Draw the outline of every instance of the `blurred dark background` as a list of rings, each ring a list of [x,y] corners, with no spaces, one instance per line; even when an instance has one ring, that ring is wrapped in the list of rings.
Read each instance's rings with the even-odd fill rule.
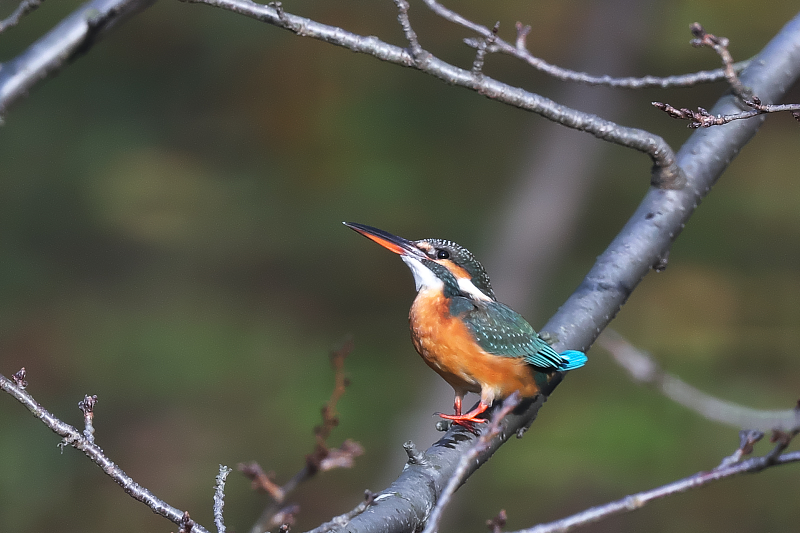
[[[485,262],[502,301],[513,302],[538,329],[566,298],[631,213],[648,187],[650,161],[645,156],[552,126],[544,120],[426,76],[206,6],[161,1],[120,28],[9,111],[0,132],[0,370],[6,376],[25,365],[33,397],[66,422],[83,424],[76,404],[86,393],[98,395],[95,437],[110,457],[143,486],[211,528],[212,488],[218,465],[257,460],[283,483],[300,468],[313,446],[312,430],[334,384],[327,354],[350,333],[356,346],[345,367],[352,384],[338,407],[342,418],[330,444],[352,437],[367,448],[352,470],[329,472],[309,482],[289,499],[302,507],[295,530],[305,530],[358,504],[365,489],[381,490],[400,472],[405,456],[400,444],[411,437],[423,448],[437,439],[432,413],[452,406],[452,391],[419,360],[408,338],[406,314],[414,294],[412,278],[398,258],[341,226],[343,220],[367,223],[410,238],[443,237],[464,244]],[[798,400],[800,322],[800,183],[797,179],[798,124],[787,115],[773,116],[730,167],[673,247],[667,271],[646,277],[612,326],[686,381],[722,398],[761,408],[788,409]],[[484,531],[484,521],[505,507],[511,529],[533,525],[711,468],[738,446],[737,429],[715,424],[630,381],[599,347],[586,367],[562,383],[524,439],[510,442],[460,490],[444,530]],[[689,24],[698,20],[710,31],[730,38],[733,56],[742,60],[758,52],[797,10],[796,1],[767,1],[754,17],[751,2],[480,2],[472,0],[451,6],[486,26],[501,20],[500,36],[513,41],[515,20],[532,25],[528,49],[551,62],[597,74],[664,75],[718,67],[715,53],[689,47]],[[177,529],[128,496],[78,451],[57,449],[58,438],[9,397],[0,397],[0,514],[3,531],[173,531]],[[798,469],[788,466],[653,503],[641,511],[588,527],[584,531],[787,531],[800,521]],[[506,57],[489,56],[485,72],[499,79],[663,135],[676,149],[691,132],[651,107],[652,100],[709,108],[726,87],[718,84],[687,90],[633,92],[570,88]],[[307,0],[285,4],[287,11],[404,46],[392,1],[323,2]],[[467,69],[474,53],[460,41],[470,33],[431,15],[420,2],[412,2],[411,18],[425,48]],[[14,57],[81,3],[63,0],[45,5],[0,36],[0,62]],[[229,478],[225,511],[229,530],[246,533],[268,500],[235,471]],[[547,179],[578,161],[582,163],[561,186]],[[527,221],[547,206],[555,209],[551,225]],[[555,243],[521,242],[531,234],[559,236]],[[0,18],[12,12],[17,1],[0,0]],[[545,143],[555,135],[564,135],[554,150]],[[800,101],[796,87],[786,101]]]

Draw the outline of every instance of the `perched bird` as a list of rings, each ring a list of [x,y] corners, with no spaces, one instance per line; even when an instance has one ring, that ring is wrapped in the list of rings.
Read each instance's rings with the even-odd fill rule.
[[[519,313],[497,301],[484,268],[467,249],[451,241],[439,239],[426,239],[410,241],[370,226],[344,222],[347,226],[399,255],[413,273],[418,293],[410,309],[409,320],[413,344],[426,363],[448,382],[455,390],[454,415],[438,414],[443,418],[471,429],[475,423],[487,422],[484,418],[477,418],[497,400],[505,398],[517,390],[524,399],[539,395],[541,384],[547,380],[547,373],[576,369],[584,365],[588,359],[582,351],[568,350],[559,354],[545,342]],[[462,414],[462,401],[467,392],[480,393],[480,404],[468,413]]]

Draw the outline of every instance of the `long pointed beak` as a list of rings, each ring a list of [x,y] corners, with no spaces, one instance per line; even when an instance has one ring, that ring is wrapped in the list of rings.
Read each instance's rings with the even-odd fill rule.
[[[373,227],[357,223],[343,222],[344,225],[397,254],[402,255],[408,255],[425,258],[425,256],[414,243],[403,238]]]

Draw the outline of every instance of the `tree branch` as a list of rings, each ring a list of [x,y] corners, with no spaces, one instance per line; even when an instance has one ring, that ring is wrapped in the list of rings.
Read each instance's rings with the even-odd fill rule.
[[[691,25],[691,31],[695,38],[689,43],[693,46],[698,47],[708,47],[713,49],[719,56],[723,63],[724,76],[734,92],[739,98],[744,99],[752,96],[750,92],[744,84],[739,79],[735,68],[733,58],[728,49],[729,41],[726,37],[718,37],[708,32],[698,23],[696,22]]]
[[[781,441],[768,455],[757,457],[733,464],[722,463],[719,467],[707,472],[700,472],[675,482],[650,490],[627,496],[619,500],[603,505],[591,508],[563,519],[514,532],[515,533],[562,533],[609,517],[638,509],[654,500],[704,486],[710,483],[736,475],[746,473],[755,473],[771,467],[800,461],[800,451],[779,455],[781,451],[787,446]]]
[[[662,77],[651,76],[615,78],[607,75],[594,76],[584,72],[578,72],[553,65],[531,54],[525,47],[525,38],[532,28],[517,22],[517,38],[514,45],[498,38],[487,48],[489,52],[500,52],[514,57],[523,61],[533,68],[562,81],[574,82],[596,86],[604,86],[617,88],[638,89],[654,87],[664,88],[675,87],[690,87],[698,84],[715,82],[728,78],[727,69],[718,69],[687,74]],[[469,20],[444,6],[435,0],[423,0],[432,11],[444,19],[471,30],[486,39],[492,34],[492,30]],[[748,60],[730,65],[734,72],[740,71],[747,66]],[[476,46],[475,39],[465,39],[465,43],[470,46]]]
[[[784,104],[778,105],[774,104],[768,105],[762,104],[758,97],[753,96],[749,99],[742,100],[744,104],[752,108],[748,111],[742,111],[725,115],[715,115],[700,106],[696,111],[686,108],[676,108],[668,104],[659,102],[652,102],[653,106],[663,111],[673,118],[690,121],[687,127],[693,129],[724,125],[735,120],[748,119],[762,114],[782,112],[790,112],[795,119],[800,121],[800,104]]]
[[[562,342],[557,345],[586,350],[615,316],[634,289],[651,268],[666,266],[666,258],[672,242],[677,238],[691,215],[730,162],[757,131],[763,121],[763,117],[747,121],[740,121],[721,127],[695,131],[678,152],[676,160],[688,179],[687,186],[680,190],[665,191],[651,188],[627,223],[594,265],[581,284],[543,329],[552,333]],[[780,98],[800,75],[800,14],[785,25],[741,74],[741,80],[765,101],[770,102]],[[711,110],[719,115],[738,111],[738,99],[731,94],[722,97]]]
[[[34,400],[32,396],[24,390],[25,384],[24,368],[10,379],[0,374],[0,389],[12,396],[26,407],[32,414],[63,439],[59,446],[71,446],[82,452],[118,484],[133,498],[145,504],[154,512],[183,527],[191,520],[187,513],[171,506],[137,483],[105,455],[101,448],[94,443],[93,430],[85,435],[74,427],[62,421],[50,413]],[[86,399],[84,399],[82,408],[87,425],[87,429],[91,427],[91,417],[86,413],[92,410],[87,408]],[[191,533],[208,533],[206,529],[192,521]],[[93,405],[94,401],[89,402]]]
[[[213,511],[215,523],[218,533],[226,533],[226,528],[224,524],[223,512],[224,502],[224,490],[226,478],[232,470],[228,466],[219,465],[219,475],[216,477],[215,486]]]
[[[0,123],[8,108],[25,95],[39,82],[58,71],[69,62],[92,47],[105,33],[134,14],[150,6],[156,0],[91,0],[75,11],[16,58],[0,65]]]
[[[616,362],[626,369],[635,381],[652,386],[674,401],[710,420],[727,424],[742,429],[766,431],[778,429],[790,432],[800,428],[800,410],[796,408],[787,410],[758,410],[718,399],[693,387],[677,377],[662,370],[649,354],[637,349],[615,331],[607,329],[597,341],[599,345],[610,352]]]
[[[470,89],[488,98],[529,111],[570,128],[589,133],[600,139],[645,153],[652,159],[654,166],[650,182],[664,189],[681,188],[685,182],[680,169],[676,164],[674,152],[661,137],[637,128],[625,127],[591,114],[568,108],[540,95],[501,82],[483,74],[460,68],[443,61],[422,48],[408,20],[408,4],[403,0],[395,0],[399,13],[399,19],[410,48],[402,48],[385,42],[373,36],[361,36],[337,27],[326,25],[309,19],[286,13],[278,3],[266,5],[257,4],[249,0],[182,0],[191,3],[199,3],[221,8],[256,19],[293,32],[300,36],[313,38],[348,49],[355,52],[368,54],[381,60],[416,69],[426,73],[450,84]]]
[[[6,19],[0,20],[0,33],[3,33],[7,29],[18,24],[22,18],[22,17],[40,7],[44,0],[23,0],[19,5]]]

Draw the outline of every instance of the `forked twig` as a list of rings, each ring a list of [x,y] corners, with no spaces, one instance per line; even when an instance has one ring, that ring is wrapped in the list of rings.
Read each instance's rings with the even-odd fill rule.
[[[146,505],[155,513],[164,517],[178,525],[183,529],[189,528],[193,533],[208,533],[205,528],[190,519],[188,513],[171,506],[137,483],[105,455],[101,448],[94,443],[94,431],[90,421],[93,417],[93,409],[96,398],[87,396],[81,404],[88,430],[93,429],[85,434],[56,417],[40,405],[25,389],[25,369],[23,368],[10,379],[0,374],[0,388],[21,403],[36,417],[55,433],[62,437],[60,447],[70,446],[84,453],[90,460],[96,464],[130,496]],[[95,398],[88,402],[86,398]],[[87,409],[90,402],[92,409]]]
[[[695,22],[691,26],[691,31],[695,38],[690,42],[695,47],[709,47],[715,50],[723,61],[725,77],[734,93],[742,103],[751,108],[747,111],[723,115],[713,115],[703,108],[699,106],[696,111],[688,108],[677,108],[669,104],[660,102],[652,102],[653,106],[665,112],[673,118],[690,121],[687,127],[693,129],[704,128],[726,124],[736,120],[747,119],[763,114],[789,111],[796,120],[800,123],[800,104],[785,104],[781,105],[765,104],[746,87],[739,78],[731,55],[728,49],[729,39],[722,37],[718,37],[705,31],[701,25]]]

